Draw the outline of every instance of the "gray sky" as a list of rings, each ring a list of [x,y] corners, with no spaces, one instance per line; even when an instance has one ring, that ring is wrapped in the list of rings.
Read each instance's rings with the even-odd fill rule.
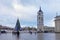
[[[60,16],[60,0],[0,0],[0,24],[2,25],[11,26],[9,27],[14,27],[16,23],[17,18],[21,19],[20,20],[21,27],[22,26],[31,26],[32,28],[32,26],[36,27],[37,25],[37,13],[41,5],[42,10],[44,14],[44,25],[50,26],[54,26],[54,18],[56,15],[56,11]]]

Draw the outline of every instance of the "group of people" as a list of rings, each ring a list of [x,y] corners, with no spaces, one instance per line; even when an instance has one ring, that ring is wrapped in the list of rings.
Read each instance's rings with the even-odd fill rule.
[[[35,33],[36,34],[38,32],[35,32],[29,31],[30,34]]]

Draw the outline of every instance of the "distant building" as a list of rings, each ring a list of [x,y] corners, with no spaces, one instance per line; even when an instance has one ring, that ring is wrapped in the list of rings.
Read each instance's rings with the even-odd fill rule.
[[[55,27],[44,26],[44,31],[53,32],[55,31]]]
[[[60,16],[56,16],[55,19],[55,32],[60,32]]]
[[[14,30],[14,29],[7,26],[4,26],[0,25],[0,30]]]
[[[44,31],[44,26],[43,15],[43,11],[41,10],[41,6],[40,9],[37,14],[37,30],[40,31]]]

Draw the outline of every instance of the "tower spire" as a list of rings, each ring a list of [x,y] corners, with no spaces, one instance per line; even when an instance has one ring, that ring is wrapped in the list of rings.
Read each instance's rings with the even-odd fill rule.
[[[42,12],[41,7],[40,5],[39,13],[40,12]]]
[[[40,9],[41,11],[41,7],[40,5]]]

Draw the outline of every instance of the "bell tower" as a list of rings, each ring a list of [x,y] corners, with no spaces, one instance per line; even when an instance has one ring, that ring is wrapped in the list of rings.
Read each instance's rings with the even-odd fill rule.
[[[37,14],[37,30],[40,31],[44,31],[44,24],[43,21],[44,23],[43,18],[43,11],[41,10],[41,6]]]

